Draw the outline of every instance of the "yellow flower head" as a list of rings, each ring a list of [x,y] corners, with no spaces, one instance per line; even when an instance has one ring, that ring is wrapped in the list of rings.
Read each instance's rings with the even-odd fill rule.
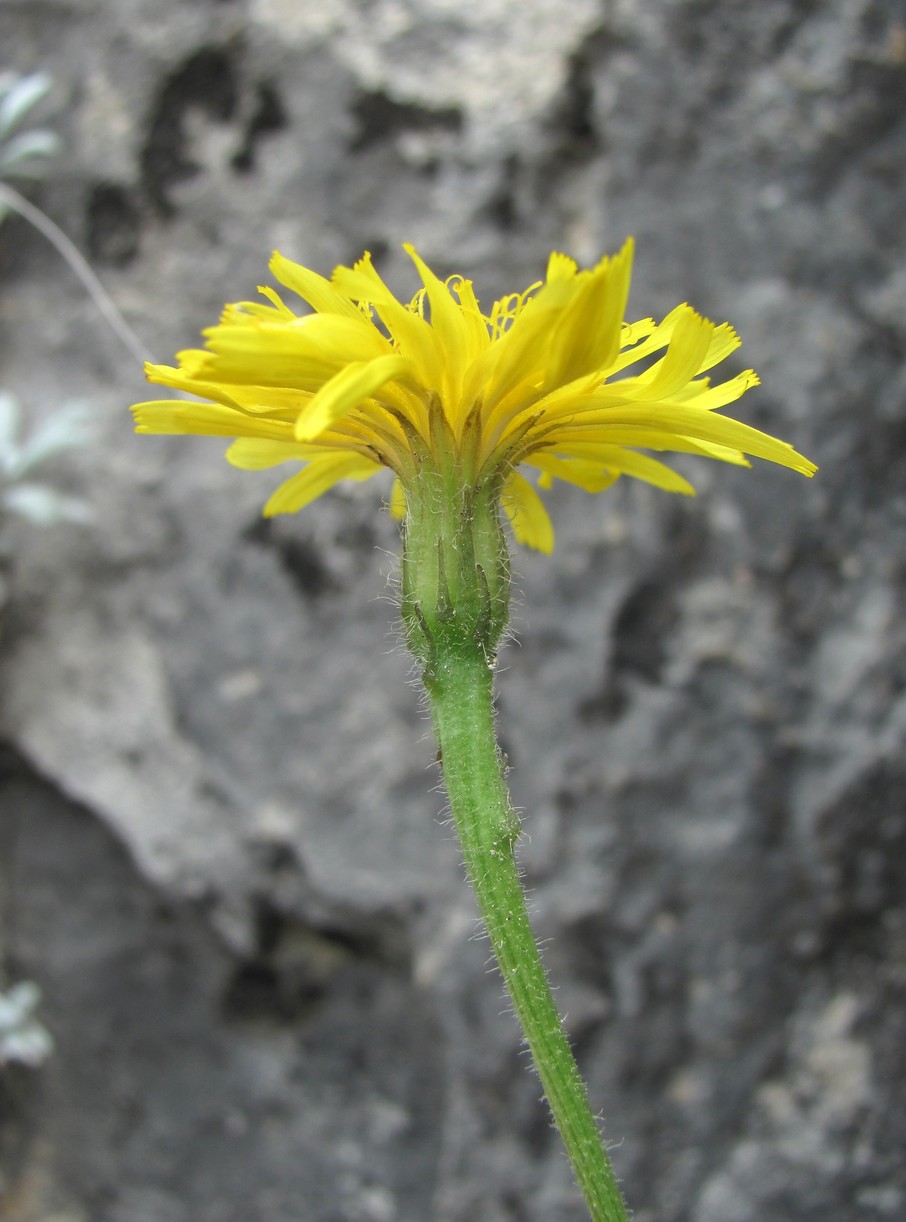
[[[496,483],[518,540],[547,553],[553,548],[553,528],[536,489],[519,468],[534,469],[542,489],[557,478],[597,493],[625,474],[677,493],[694,493],[686,479],[644,451],[679,451],[748,466],[745,454],[767,459],[811,476],[817,468],[786,443],[719,413],[759,381],[751,369],[713,386],[707,374],[741,343],[730,324],[714,325],[684,303],[661,321],[624,322],[633,248],[628,240],[620,252],[583,271],[564,254],[551,254],[545,280],[497,301],[483,314],[470,281],[454,275],[443,283],[407,245],[423,285],[409,304],[401,303],[380,278],[367,254],[352,267],[339,266],[329,280],[275,252],[269,269],[280,283],[308,303],[313,312],[297,315],[271,287],[259,289],[266,302],[228,304],[218,324],[204,332],[206,347],[178,353],[178,367],[148,365],[148,380],[189,392],[207,402],[165,400],[140,403],[133,408],[140,433],[189,433],[234,437],[226,458],[240,468],[261,469],[292,460],[304,465],[274,492],[264,508],[267,515],[297,511],[342,479],[365,480],[387,467],[398,477],[391,503],[398,514],[425,464],[474,486]]]

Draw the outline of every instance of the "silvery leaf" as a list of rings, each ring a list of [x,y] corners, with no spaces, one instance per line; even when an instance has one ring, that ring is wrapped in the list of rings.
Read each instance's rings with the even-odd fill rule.
[[[93,519],[91,507],[80,499],[67,496],[44,484],[32,483],[22,483],[8,487],[0,493],[0,508],[26,518],[37,525],[49,526],[64,520],[85,525]]]
[[[91,435],[91,410],[87,404],[80,402],[73,402],[62,407],[40,424],[22,444],[20,459],[17,468],[17,475],[25,474],[51,457],[63,452],[86,445]]]
[[[48,1057],[53,1050],[53,1041],[49,1033],[37,1022],[30,1022],[20,1029],[6,1036],[0,1036],[0,1066],[5,1062],[17,1062],[33,1068],[40,1066]]]
[[[29,110],[43,97],[48,93],[53,83],[52,77],[44,72],[37,72],[23,77],[0,78],[0,140],[4,140],[14,129]]]
[[[19,134],[0,147],[0,176],[11,174],[39,176],[43,172],[44,166],[24,164],[30,161],[51,157],[58,153],[61,147],[61,141],[55,133],[45,129],[38,129]]]
[[[0,1064],[13,1061],[36,1067],[46,1060],[54,1048],[52,1037],[34,1017],[33,1013],[40,999],[40,991],[33,982],[24,981],[12,987],[7,993],[0,993]]]
[[[17,1027],[30,1016],[40,1000],[40,990],[33,981],[21,981],[5,992],[0,992],[0,1033],[4,1033]]]

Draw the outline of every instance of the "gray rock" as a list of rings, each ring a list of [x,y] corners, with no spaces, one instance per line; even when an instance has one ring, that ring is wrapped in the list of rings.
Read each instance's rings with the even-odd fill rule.
[[[764,385],[739,405],[746,420],[793,441],[822,467],[810,484],[785,471],[685,464],[701,495],[683,503],[642,487],[550,496],[559,543],[552,558],[517,554],[516,637],[500,669],[501,731],[525,825],[523,860],[548,963],[636,1220],[725,1222],[894,1219],[903,1213],[904,839],[906,835],[904,565],[904,25],[898,7],[860,0],[727,6],[696,0],[450,4],[392,0],[322,6],[278,0],[45,3],[0,5],[0,43],[8,65],[55,75],[41,121],[64,134],[67,152],[34,199],[77,240],[157,360],[191,344],[227,300],[252,296],[273,246],[323,271],[370,248],[401,292],[413,282],[399,243],[410,239],[440,271],[468,273],[484,298],[531,283],[554,246],[587,261],[637,235],[633,313],[661,314],[683,299],[739,328]],[[274,479],[229,469],[216,441],[134,438],[125,408],[145,387],[54,252],[19,220],[0,226],[0,381],[38,416],[74,396],[96,404],[100,444],[57,462],[59,482],[94,505],[93,527],[4,525],[8,592],[0,638],[0,954],[7,979],[35,979],[57,1051],[43,1068],[0,1079],[4,1217],[99,1222],[565,1222],[585,1216],[485,955],[433,767],[434,748],[394,626],[395,528],[371,485],[340,491],[297,517],[265,525],[258,515]]]

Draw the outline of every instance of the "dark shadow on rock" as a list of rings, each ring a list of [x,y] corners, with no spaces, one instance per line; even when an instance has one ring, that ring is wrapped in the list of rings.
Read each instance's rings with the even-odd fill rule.
[[[233,118],[239,103],[238,70],[234,48],[212,46],[199,49],[169,74],[160,87],[153,105],[140,158],[141,181],[146,195],[160,215],[171,216],[176,212],[169,193],[173,187],[196,173],[199,168],[189,155],[186,122],[191,110],[199,110],[214,122],[226,123]]]
[[[361,91],[355,99],[351,108],[351,113],[356,125],[356,132],[349,144],[350,152],[359,152],[402,132],[415,131],[441,130],[459,132],[463,125],[463,113],[458,107],[431,108],[412,103],[398,101],[381,90],[371,92]]]
[[[57,1050],[24,1091],[6,1078],[5,1094],[16,1110],[0,1122],[0,1141],[17,1159],[14,1189],[24,1191],[44,1170],[71,1205],[104,1222],[165,1218],[170,1222],[264,1222],[279,1218],[327,1219],[360,1216],[361,1202],[376,1194],[391,1204],[395,1216],[428,1217],[434,1185],[442,1091],[438,1070],[440,1030],[429,1002],[411,982],[398,925],[338,911],[315,928],[261,900],[255,954],[241,963],[214,934],[199,905],[163,895],[147,880],[104,824],[36,774],[23,758],[6,748],[0,757],[0,854],[7,905],[5,964],[17,978],[35,977],[43,992],[41,1019],[53,1034]]]
[[[89,192],[86,208],[86,239],[89,255],[94,263],[122,267],[130,264],[138,253],[141,224],[141,211],[132,191],[119,183],[104,181],[95,184]]]

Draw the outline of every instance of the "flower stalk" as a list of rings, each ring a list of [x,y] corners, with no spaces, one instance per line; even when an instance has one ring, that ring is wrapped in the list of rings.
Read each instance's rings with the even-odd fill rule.
[[[515,853],[521,825],[509,798],[494,722],[494,663],[508,613],[509,563],[494,487],[464,487],[457,477],[428,469],[407,491],[407,514],[402,568],[403,620],[409,645],[421,665],[449,801],[468,872],[491,946],[593,1222],[625,1222],[626,1214],[618,1185],[549,986],[529,919]]]
[[[530,924],[515,854],[520,825],[509,799],[495,737],[493,711],[493,674],[477,644],[471,651],[440,649],[435,676],[426,686],[442,762],[444,780],[468,872],[490,941],[554,1118],[593,1222],[625,1222],[626,1214],[617,1182],[553,998]]]

